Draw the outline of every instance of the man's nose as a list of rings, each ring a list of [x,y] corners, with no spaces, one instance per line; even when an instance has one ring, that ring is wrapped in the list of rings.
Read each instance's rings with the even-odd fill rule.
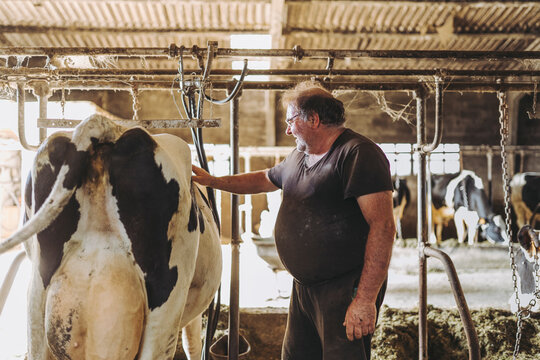
[[[286,131],[286,135],[292,135],[291,128],[291,127],[288,123],[287,125],[285,133]]]

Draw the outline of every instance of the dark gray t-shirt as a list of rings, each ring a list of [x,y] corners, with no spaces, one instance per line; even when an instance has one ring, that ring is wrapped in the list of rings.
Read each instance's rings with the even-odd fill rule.
[[[307,167],[305,154],[295,150],[282,162],[269,170],[269,178],[277,186],[283,190],[283,199],[277,219],[275,230],[276,244],[279,255],[284,265],[297,281],[308,285],[328,280],[356,270],[362,271],[366,241],[369,227],[358,205],[356,198],[363,195],[392,189],[388,160],[383,152],[373,141],[347,128],[336,140],[326,155],[311,167]]]

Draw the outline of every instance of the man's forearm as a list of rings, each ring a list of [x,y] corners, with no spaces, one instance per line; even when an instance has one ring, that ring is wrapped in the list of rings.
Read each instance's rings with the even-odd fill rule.
[[[359,283],[356,297],[364,301],[371,302],[375,302],[380,289],[387,276],[392,250],[393,242],[395,234],[395,229],[392,221],[385,225],[379,224],[377,228],[370,229],[366,246],[364,261],[364,265]]]
[[[268,178],[265,170],[260,171],[234,175],[218,177],[211,177],[207,186],[233,193],[240,194],[255,194],[257,193],[273,191],[278,189]]]

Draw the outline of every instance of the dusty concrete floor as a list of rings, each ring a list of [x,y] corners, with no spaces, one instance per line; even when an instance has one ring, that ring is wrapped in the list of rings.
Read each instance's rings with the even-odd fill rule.
[[[493,246],[486,243],[481,243],[475,247],[461,246],[454,241],[446,240],[440,249],[444,251],[451,257],[457,272],[469,307],[473,309],[492,307],[500,309],[509,309],[508,301],[513,291],[512,275],[507,246]],[[411,308],[418,305],[418,253],[416,248],[399,247],[399,242],[394,249],[389,272],[389,281],[387,293],[384,303],[390,307],[399,308]],[[434,306],[444,308],[451,308],[455,306],[455,301],[445,272],[442,263],[434,258],[428,258],[428,303]],[[415,239],[406,241],[410,244],[415,244]]]

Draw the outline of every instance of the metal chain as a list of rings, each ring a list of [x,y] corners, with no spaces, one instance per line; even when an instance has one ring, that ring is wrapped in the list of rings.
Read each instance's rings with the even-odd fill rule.
[[[133,114],[133,120],[139,120],[139,117],[138,113],[141,108],[139,101],[138,91],[138,87],[135,85],[133,85],[131,90],[132,100],[133,106],[132,104]]]
[[[517,315],[517,324],[516,339],[513,354],[513,359],[516,360],[518,355],[522,332],[522,322],[526,315],[522,312],[518,291],[517,269],[514,250],[512,242],[512,231],[510,221],[510,191],[508,165],[506,147],[509,134],[509,120],[507,100],[505,92],[499,91],[497,95],[499,102],[499,119],[501,140],[500,141],[501,151],[504,200],[505,224],[509,241],[508,248],[510,258],[514,291],[517,308],[516,317]]]
[[[61,101],[60,103],[61,105],[62,119],[65,119],[65,106],[66,102],[65,95],[65,88],[66,87],[62,86],[61,93]]]
[[[537,97],[537,83],[535,80],[534,84],[533,97],[532,114],[534,116],[536,115]]]
[[[540,266],[538,252],[536,252],[534,257],[535,283],[535,290],[533,294],[535,296],[530,300],[529,304],[529,308],[531,308],[531,309],[537,304],[537,300],[540,300]],[[536,246],[533,243],[532,246]]]
[[[536,300],[540,300],[540,262],[538,254],[538,251],[537,251],[534,258],[535,260],[535,273],[536,277],[535,295],[535,306],[536,304]]]

